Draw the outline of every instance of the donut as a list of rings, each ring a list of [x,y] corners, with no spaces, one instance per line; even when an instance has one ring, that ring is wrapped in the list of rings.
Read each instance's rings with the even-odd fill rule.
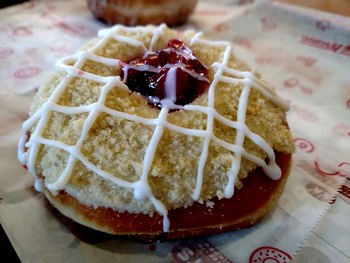
[[[23,134],[18,144],[18,157],[35,179],[35,186],[59,212],[81,224],[103,232],[146,240],[182,238],[209,235],[240,229],[254,224],[274,207],[283,191],[289,174],[294,146],[286,119],[288,105],[258,73],[254,73],[246,64],[236,58],[229,42],[209,40],[199,32],[190,30],[182,32],[170,29],[163,24],[159,26],[147,26],[127,27],[119,25],[99,31],[98,38],[91,40],[77,54],[60,59],[53,74],[41,85],[31,107],[29,117],[22,125]]]
[[[87,0],[87,3],[90,10],[95,17],[109,24],[123,24],[128,26],[145,25],[149,24],[158,25],[162,23],[166,23],[170,26],[179,25],[185,23],[189,16],[193,11],[198,1],[196,0],[134,0],[130,1],[126,0],[109,0],[105,1],[93,0]]]

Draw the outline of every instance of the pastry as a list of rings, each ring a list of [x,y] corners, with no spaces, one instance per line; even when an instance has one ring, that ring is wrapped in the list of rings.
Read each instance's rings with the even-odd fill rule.
[[[212,41],[193,31],[178,32],[163,26],[127,27],[119,25],[99,31],[98,38],[91,41],[75,55],[63,58],[57,62],[55,72],[40,88],[32,104],[29,118],[23,125],[23,135],[19,142],[18,158],[35,178],[35,188],[43,192],[50,203],[63,214],[86,226],[112,234],[134,236],[145,239],[162,238],[174,238],[214,234],[249,226],[255,223],[275,205],[282,192],[288,176],[294,146],[284,113],[289,107],[257,73],[252,73],[248,66],[234,57],[231,44],[225,41]]]
[[[188,16],[192,13],[197,3],[197,0],[130,0],[132,1],[124,0],[109,0],[105,1],[95,0],[87,0],[88,7],[96,18],[100,19],[110,24],[116,24],[118,23],[130,26],[152,24],[157,25],[163,23],[165,23],[171,26],[183,24],[187,20]]]

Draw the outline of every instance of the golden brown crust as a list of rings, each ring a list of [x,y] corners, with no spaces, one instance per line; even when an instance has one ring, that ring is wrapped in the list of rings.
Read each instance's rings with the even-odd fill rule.
[[[147,125],[101,112],[96,119],[86,135],[80,148],[82,155],[74,166],[68,182],[61,188],[85,205],[100,206],[133,213],[153,214],[157,210],[148,197],[141,200],[135,199],[133,188],[123,187],[94,172],[85,165],[87,161],[116,178],[134,183],[141,178],[145,153],[151,139],[154,129],[154,125]],[[147,177],[153,195],[169,210],[181,207],[189,207],[194,201],[192,197],[197,180],[198,165],[203,149],[204,138],[184,135],[166,128],[157,146],[152,165]],[[286,124],[284,111],[265,98],[259,90],[251,89],[247,106],[246,123],[250,130],[260,136],[277,151],[289,153],[293,152],[293,141]],[[235,154],[212,140],[208,146],[208,155],[203,171],[203,182],[198,202],[208,202],[216,196],[220,199],[225,196],[224,191]],[[66,114],[59,112],[53,112],[43,130],[43,138],[74,145],[81,135],[82,128],[87,119],[87,113],[77,114]],[[105,105],[109,109],[146,118],[157,118],[159,110],[148,105],[146,100],[137,93],[130,94],[128,90],[115,87],[107,95]],[[44,144],[40,149],[36,158],[35,174],[42,174],[45,178],[45,185],[56,184],[66,168],[70,153],[66,150]],[[74,77],[61,94],[57,104],[68,107],[86,106],[97,101],[101,93],[101,84],[87,79],[83,77]],[[232,121],[236,121],[240,95],[244,85],[240,83],[231,84],[220,81],[215,88],[215,109],[219,114]],[[174,125],[190,129],[206,130],[207,115],[199,111],[180,110],[167,114],[167,121]],[[134,57],[140,54],[127,43],[109,38],[102,46],[93,53],[99,56],[117,59],[124,57]],[[214,48],[206,44],[191,44],[191,50],[204,65],[211,65],[216,61],[222,61],[225,47],[218,46]],[[32,115],[36,114],[65,76],[64,72],[59,71],[39,90],[32,107]],[[145,47],[149,46],[157,28],[152,26],[134,28],[130,31],[124,27],[117,27],[111,30],[119,35],[135,39],[142,42]],[[236,130],[214,119],[213,134],[221,140],[230,143],[235,142]],[[234,183],[236,190],[244,187],[242,180],[258,165],[242,157],[239,172]],[[98,76],[110,76],[113,69],[104,70],[101,63],[90,61],[85,63],[82,70]],[[164,27],[155,44],[157,50],[165,47],[170,39],[180,36],[177,32]],[[264,160],[268,155],[249,138],[245,138],[243,147],[247,152]],[[251,71],[246,65],[236,59],[232,53],[229,62],[230,67],[242,71]],[[208,106],[208,92],[196,99],[193,105]],[[189,44],[196,32],[186,30],[181,36],[183,42]],[[208,78],[212,82],[215,72],[215,68],[209,67]],[[30,129],[35,132],[36,124]]]
[[[286,182],[288,177],[291,161],[291,154],[278,153],[276,154],[277,164],[282,168],[282,175],[281,179],[275,181],[270,179],[259,170],[252,173],[249,177],[244,180],[245,187],[235,193],[231,199],[213,200],[215,204],[212,208],[208,208],[205,204],[196,203],[189,207],[170,210],[168,216],[170,220],[170,229],[168,233],[163,233],[162,226],[162,217],[156,213],[152,216],[143,214],[121,213],[110,208],[99,207],[95,208],[81,204],[77,199],[61,190],[55,197],[49,191],[45,190],[45,195],[49,200],[60,212],[78,222],[91,228],[118,235],[130,235],[145,240],[149,240],[162,238],[169,239],[209,235],[230,231],[250,226],[254,224],[274,207],[283,191]]]
[[[132,1],[120,0],[109,0],[105,1],[95,0],[87,0],[88,5],[94,16],[110,24],[116,24],[118,23],[131,26],[137,25],[158,24],[165,23],[170,26],[182,24],[186,21],[188,17],[193,11],[197,3],[197,0],[173,0],[169,1],[159,0],[136,0]]]

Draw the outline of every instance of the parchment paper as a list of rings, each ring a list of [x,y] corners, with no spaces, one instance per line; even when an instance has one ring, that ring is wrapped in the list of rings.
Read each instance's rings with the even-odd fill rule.
[[[287,116],[297,149],[294,159],[291,175],[281,199],[275,209],[260,222],[251,228],[210,237],[206,239],[185,240],[147,244],[85,231],[60,216],[49,206],[41,194],[32,189],[33,179],[21,166],[17,160],[17,141],[21,133],[21,124],[27,117],[27,113],[35,91],[58,58],[72,53],[89,39],[96,35],[97,30],[105,26],[93,18],[82,0],[66,1],[36,1],[0,10],[0,220],[22,262],[232,262],[287,262],[292,262],[292,258],[300,250],[297,262],[305,262],[305,254],[312,256],[310,250],[315,242],[320,242],[320,234],[335,242],[326,257],[332,261],[336,255],[338,262],[348,262],[350,257],[346,243],[349,239],[345,221],[341,221],[347,213],[338,213],[333,217],[327,214],[325,223],[334,220],[342,222],[342,227],[330,234],[322,230],[322,224],[315,228],[325,214],[346,177],[350,177],[350,19],[299,8],[259,1],[202,1],[186,26],[203,31],[213,39],[225,39],[233,42],[236,55],[258,71],[277,88],[279,94],[290,101],[291,109]],[[346,202],[338,198],[331,210],[336,208]],[[314,252],[314,260],[320,255]],[[309,244],[304,242],[310,236]]]

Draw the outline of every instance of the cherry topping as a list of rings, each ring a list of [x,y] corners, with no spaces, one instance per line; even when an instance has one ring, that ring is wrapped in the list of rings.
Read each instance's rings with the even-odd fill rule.
[[[160,109],[165,103],[169,104],[185,105],[190,103],[205,91],[208,86],[209,80],[205,76],[208,71],[207,67],[202,64],[193,54],[191,50],[181,41],[177,39],[171,39],[168,43],[168,47],[164,49],[153,52],[147,52],[144,56],[131,61],[123,66],[121,77],[132,92],[137,92],[147,97],[150,103]]]

